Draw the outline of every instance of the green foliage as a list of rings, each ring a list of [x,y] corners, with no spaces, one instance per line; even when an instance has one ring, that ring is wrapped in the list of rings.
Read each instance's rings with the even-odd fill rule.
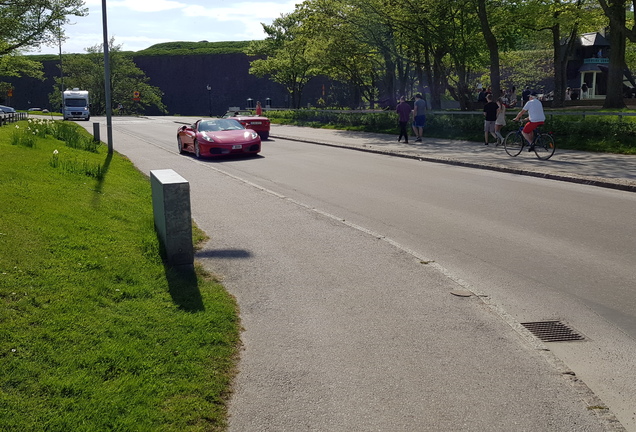
[[[10,55],[0,56],[0,76],[5,76],[7,77],[12,76],[17,77],[24,76],[28,76],[36,78],[43,78],[42,65],[41,63],[29,57],[30,58],[20,55],[12,54]]]
[[[544,81],[554,75],[554,66],[552,56],[552,52],[547,49],[542,50],[529,50],[509,51],[501,54],[501,67],[502,73],[506,78],[505,82],[507,87],[515,85],[518,91],[528,86],[535,88],[536,83]]]
[[[250,73],[260,77],[269,75],[272,80],[285,86],[290,96],[291,108],[298,108],[305,85],[320,72],[319,58],[316,54],[314,43],[302,30],[303,13],[299,10],[290,14],[283,14],[270,25],[263,24],[263,28],[267,35],[266,39],[261,41],[253,41],[245,50],[246,54],[261,57],[251,62],[250,67]]]
[[[222,42],[209,42],[204,41],[200,42],[171,42],[156,44],[146,49],[135,52],[135,56],[148,56],[171,55],[205,55],[228,54],[242,53],[246,49],[250,42],[248,41]]]
[[[149,79],[141,69],[137,67],[130,55],[121,52],[121,46],[115,46],[112,39],[109,48],[112,107],[116,107],[119,102],[124,106],[125,112],[135,114],[143,112],[146,107],[153,106],[163,111],[167,110],[162,101],[162,93],[160,89],[149,84]],[[64,78],[64,83],[67,88],[77,88],[90,91],[91,114],[101,115],[105,113],[106,107],[106,101],[104,91],[104,66],[103,43],[86,49],[87,54],[73,54],[64,56],[63,62]],[[49,96],[51,106],[60,106],[61,102],[60,86],[61,77],[54,77],[56,83],[53,91]],[[135,91],[140,92],[140,101],[134,101],[132,98]]]
[[[541,129],[553,132],[558,148],[587,151],[630,154],[636,154],[636,119],[632,117],[619,118],[615,116],[565,116],[551,115],[548,110],[546,125]],[[284,111],[268,111],[267,115],[273,123],[290,124],[302,126],[320,127],[395,134],[397,130],[397,116],[393,111],[371,112],[362,112],[315,110],[288,110]],[[474,141],[479,142],[483,140],[483,115],[479,112],[475,114],[428,114],[424,136],[431,137]],[[509,123],[503,133],[514,129],[517,124]]]
[[[614,116],[609,117],[597,116],[553,116],[549,116],[545,126],[554,131],[558,146],[563,148],[599,152],[606,152],[628,154],[636,154],[636,120],[632,117],[619,118]]]
[[[22,146],[32,148],[36,147],[36,132],[29,129],[24,128],[24,124],[22,124],[23,127],[21,128],[20,124],[15,124],[14,129],[11,135],[11,144],[15,146]]]
[[[64,37],[63,30],[63,25],[69,22],[68,16],[85,16],[89,10],[84,7],[84,0],[57,0],[53,2],[49,0],[5,0],[0,6],[0,56],[38,47],[42,44],[50,44]]]
[[[235,302],[222,287],[197,267],[196,272],[180,272],[164,267],[153,223],[149,181],[127,159],[117,154],[107,155],[104,147],[93,153],[67,147],[52,138],[38,139],[36,148],[10,145],[11,127],[1,127],[0,136],[0,193],[4,207],[0,215],[0,423],[3,430],[20,431],[160,431],[226,430],[225,403],[237,351],[239,326]],[[62,168],[61,160],[82,161],[101,166],[101,177]],[[53,150],[58,150],[58,166],[52,163]]]

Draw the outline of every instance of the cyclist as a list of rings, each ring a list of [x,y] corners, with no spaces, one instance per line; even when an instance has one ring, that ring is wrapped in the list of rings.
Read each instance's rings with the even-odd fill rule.
[[[543,125],[545,121],[545,116],[542,103],[537,98],[537,92],[532,92],[529,97],[529,101],[524,105],[522,109],[517,115],[514,120],[518,122],[525,113],[528,113],[528,122],[524,127],[522,133],[524,137],[530,145],[529,152],[532,148],[532,144],[534,139],[534,130],[539,126]]]

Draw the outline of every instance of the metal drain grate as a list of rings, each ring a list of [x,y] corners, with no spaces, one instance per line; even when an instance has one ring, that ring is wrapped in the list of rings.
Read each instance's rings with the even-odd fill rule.
[[[544,342],[550,342],[573,341],[582,340],[585,338],[560,321],[542,321],[538,322],[520,323],[522,325],[537,337]]]

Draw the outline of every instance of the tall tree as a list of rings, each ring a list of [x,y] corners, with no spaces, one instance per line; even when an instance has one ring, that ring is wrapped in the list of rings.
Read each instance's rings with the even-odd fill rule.
[[[299,108],[303,91],[306,84],[318,74],[320,69],[316,53],[317,47],[313,44],[311,39],[307,37],[302,28],[304,16],[303,10],[297,8],[293,13],[283,14],[270,25],[262,24],[264,30],[267,36],[264,40],[254,41],[246,48],[246,53],[253,56],[262,57],[250,62],[250,73],[260,77],[268,75],[275,81],[285,86],[290,96],[289,107]]]
[[[68,22],[68,16],[87,16],[88,9],[84,7],[84,0],[1,0],[0,5],[0,56],[12,53],[18,50],[27,50],[38,47],[43,44],[55,42],[63,35],[62,25]]]
[[[358,24],[354,14],[361,12],[339,0],[312,0],[304,2],[302,6],[307,17],[303,24],[305,34],[321,49],[316,53],[319,55],[318,64],[321,73],[336,81],[346,84],[353,95],[349,103],[354,107],[360,106],[366,101],[373,107],[378,95],[376,84],[381,78],[382,60],[378,54],[376,47],[369,43],[364,36],[364,32]]]
[[[492,90],[492,94],[496,97],[501,96],[501,82],[500,69],[499,46],[497,39],[491,28],[491,25],[489,21],[489,14],[486,5],[486,0],[476,0],[477,12],[484,37],[489,54],[490,60],[490,78]]]
[[[626,38],[629,38],[632,42],[636,41],[636,25],[631,29],[626,28],[626,14],[627,0],[598,0],[610,21],[610,51],[607,93],[604,104],[604,108],[625,108],[625,103],[623,97],[623,77],[625,66]]]
[[[109,45],[111,80],[111,103],[115,106],[120,103],[124,106],[125,112],[135,114],[143,113],[147,107],[153,107],[165,112],[165,107],[161,100],[162,94],[160,89],[148,84],[149,79],[142,70],[138,68],[132,59],[128,54],[121,52],[121,45],[115,45],[112,38]],[[78,88],[89,91],[91,102],[91,111],[97,114],[104,114],[106,103],[104,88],[104,66],[103,43],[85,49],[87,54],[73,54],[64,56],[64,83],[67,88]],[[56,77],[55,89],[49,96],[51,106],[59,106],[61,102],[61,95],[59,91],[60,78]],[[132,94],[137,90],[140,94],[140,101],[134,101]]]

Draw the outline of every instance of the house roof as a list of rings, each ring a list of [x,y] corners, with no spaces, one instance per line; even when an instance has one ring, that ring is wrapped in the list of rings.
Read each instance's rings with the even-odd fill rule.
[[[593,32],[591,33],[585,33],[580,36],[581,46],[611,46],[607,40],[604,36],[597,32]]]

